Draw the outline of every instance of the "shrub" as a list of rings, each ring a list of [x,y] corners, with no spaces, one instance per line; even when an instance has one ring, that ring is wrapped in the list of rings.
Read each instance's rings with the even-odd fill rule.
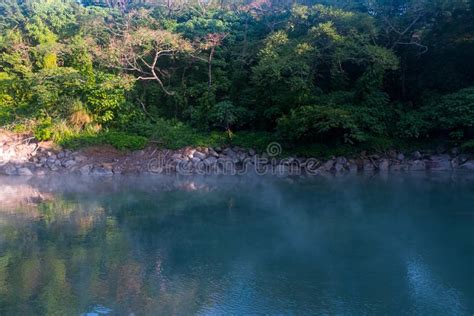
[[[42,141],[46,141],[51,139],[53,135],[52,122],[51,118],[49,117],[45,117],[47,118],[42,119],[37,126],[34,131],[34,135],[37,140]]]
[[[442,96],[442,97],[430,100],[427,105],[423,110],[433,119],[433,128],[450,132],[451,136],[459,139],[464,137],[466,131],[470,128],[474,127],[474,86],[454,93]]]
[[[311,141],[318,140],[324,142],[336,141],[346,143],[352,143],[355,141],[363,141],[366,137],[359,128],[353,115],[348,111],[342,108],[330,106],[311,105],[309,106],[304,106],[292,111],[289,116],[285,116],[278,120],[277,130],[282,137],[294,141]]]
[[[468,152],[474,152],[474,139],[463,143],[461,146],[462,150]]]
[[[73,135],[64,139],[59,142],[62,146],[69,148],[75,149],[83,147],[99,145],[110,145],[120,150],[139,150],[144,148],[148,142],[148,139],[142,136],[133,135],[115,131],[110,131],[97,134],[85,133]]]

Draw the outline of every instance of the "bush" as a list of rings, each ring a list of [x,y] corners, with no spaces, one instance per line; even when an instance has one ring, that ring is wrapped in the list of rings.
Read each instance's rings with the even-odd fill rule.
[[[40,121],[40,122],[36,128],[35,127],[34,134],[35,138],[40,141],[45,141],[50,140],[53,136],[53,130],[52,121],[50,117],[47,117]]]
[[[140,136],[127,134],[122,132],[110,131],[97,134],[85,133],[72,136],[64,139],[59,142],[62,146],[73,149],[77,149],[83,147],[101,145],[110,145],[120,150],[139,150],[144,148],[148,142],[147,138]]]
[[[432,128],[436,130],[449,131],[452,137],[460,139],[466,136],[464,131],[466,131],[474,126],[474,87],[463,89],[463,90],[434,99],[428,102],[427,106],[423,109],[434,122]]]
[[[463,143],[461,146],[462,150],[468,152],[474,152],[474,139]]]
[[[366,137],[359,128],[354,117],[351,112],[339,107],[314,105],[304,106],[292,111],[289,116],[285,116],[278,120],[277,131],[283,138],[294,141],[316,141],[328,142],[335,141],[345,143],[352,143],[355,141],[363,141]]]

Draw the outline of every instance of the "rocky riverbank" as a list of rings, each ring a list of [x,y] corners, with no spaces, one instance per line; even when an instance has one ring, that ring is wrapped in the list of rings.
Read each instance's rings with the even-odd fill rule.
[[[457,170],[474,171],[474,156],[459,154],[455,149],[435,154],[416,151],[408,154],[393,151],[380,155],[371,155],[361,154],[358,158],[335,157],[328,160],[304,157],[280,157],[281,149],[277,143],[270,144],[266,152],[259,153],[254,150],[235,147],[219,148],[194,148],[188,147],[177,150],[164,150],[154,146],[149,146],[143,150],[124,153],[107,146],[93,147],[77,151],[63,150],[46,143],[37,142],[31,137],[2,132],[0,136],[0,174],[11,176],[39,176],[51,174],[68,174],[110,176],[120,174],[170,174],[177,173],[186,175],[199,174],[242,174],[246,173],[271,174],[280,176],[303,175],[316,175],[326,173],[385,172],[424,171],[441,171],[448,172]]]

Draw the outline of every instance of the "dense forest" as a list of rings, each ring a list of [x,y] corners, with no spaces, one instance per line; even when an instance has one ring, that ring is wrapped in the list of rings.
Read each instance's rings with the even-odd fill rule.
[[[210,0],[2,0],[0,4],[0,125],[15,131],[32,133],[39,140],[52,140],[60,144],[73,146],[108,142],[119,148],[132,149],[142,147],[150,140],[171,148],[189,145],[212,145],[229,142],[244,146],[258,147],[270,140],[280,141],[290,148],[348,148],[374,150],[385,150],[402,144],[448,142],[468,148],[474,145],[474,0],[325,0],[282,1]]]

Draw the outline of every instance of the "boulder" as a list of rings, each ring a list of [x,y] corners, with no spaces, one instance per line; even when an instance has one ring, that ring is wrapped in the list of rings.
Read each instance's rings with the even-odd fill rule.
[[[56,164],[50,164],[52,165],[48,165],[48,166],[51,171],[58,171],[60,168],[61,167]]]
[[[79,162],[83,162],[87,160],[87,157],[82,155],[78,155],[74,157],[74,159],[75,161],[81,163]]]
[[[411,163],[410,168],[411,171],[425,171],[426,169],[426,165],[424,161],[420,160],[416,160]]]
[[[445,154],[446,155],[440,155],[432,156],[430,160],[430,161],[427,162],[427,166],[429,170],[436,171],[449,171],[453,169],[451,161],[451,157],[449,155]]]
[[[344,157],[337,157],[336,159],[336,163],[339,164],[343,165],[344,167],[347,163],[347,159]]]
[[[205,154],[201,152],[198,151],[194,152],[194,153],[192,158],[196,158],[200,160],[202,160],[206,158],[206,154]]]
[[[421,159],[423,157],[421,153],[419,151],[415,151],[413,154],[413,158],[417,160]]]
[[[222,152],[226,155],[230,157],[236,157],[236,155],[237,155],[235,151],[230,148],[227,148]]]
[[[366,171],[374,171],[375,169],[374,163],[372,161],[368,160],[364,160],[363,165],[363,170]]]
[[[389,168],[390,164],[388,159],[383,159],[379,162],[378,167],[379,170],[384,172],[389,170]]]
[[[204,161],[205,164],[209,166],[216,164],[217,160],[217,158],[213,156],[209,156],[211,157],[206,158]]]
[[[33,174],[33,173],[30,169],[26,167],[22,167],[17,170],[18,175],[23,176],[32,176]]]
[[[336,162],[334,166],[335,171],[339,173],[340,172],[344,171],[345,165],[341,163],[337,162]]]
[[[101,167],[95,167],[91,170],[90,174],[96,176],[111,176],[113,175],[113,171],[109,169]]]
[[[88,164],[86,165],[85,165],[80,168],[79,169],[80,174],[85,175],[89,175],[93,166],[89,164]]]
[[[0,168],[0,173],[1,173],[8,176],[17,175],[17,171],[16,167],[10,164],[7,164]]]
[[[463,170],[474,171],[474,160],[470,160],[464,163],[459,166],[459,169]]]
[[[334,160],[328,160],[330,161],[325,162],[321,167],[322,170],[327,172],[331,171],[334,166],[335,162]]]
[[[405,163],[394,163],[390,168],[391,171],[399,172],[400,171],[405,171],[409,169],[408,165]]]
[[[62,162],[62,166],[65,168],[69,169],[76,165],[77,163],[76,161],[72,160],[66,160]]]
[[[405,155],[403,153],[399,153],[396,157],[397,160],[401,161],[405,160]]]
[[[358,169],[358,166],[356,162],[354,161],[349,161],[348,164],[348,169],[350,173],[357,173]]]
[[[210,148],[209,151],[209,156],[211,156],[217,158],[219,157],[219,155],[214,149]]]

